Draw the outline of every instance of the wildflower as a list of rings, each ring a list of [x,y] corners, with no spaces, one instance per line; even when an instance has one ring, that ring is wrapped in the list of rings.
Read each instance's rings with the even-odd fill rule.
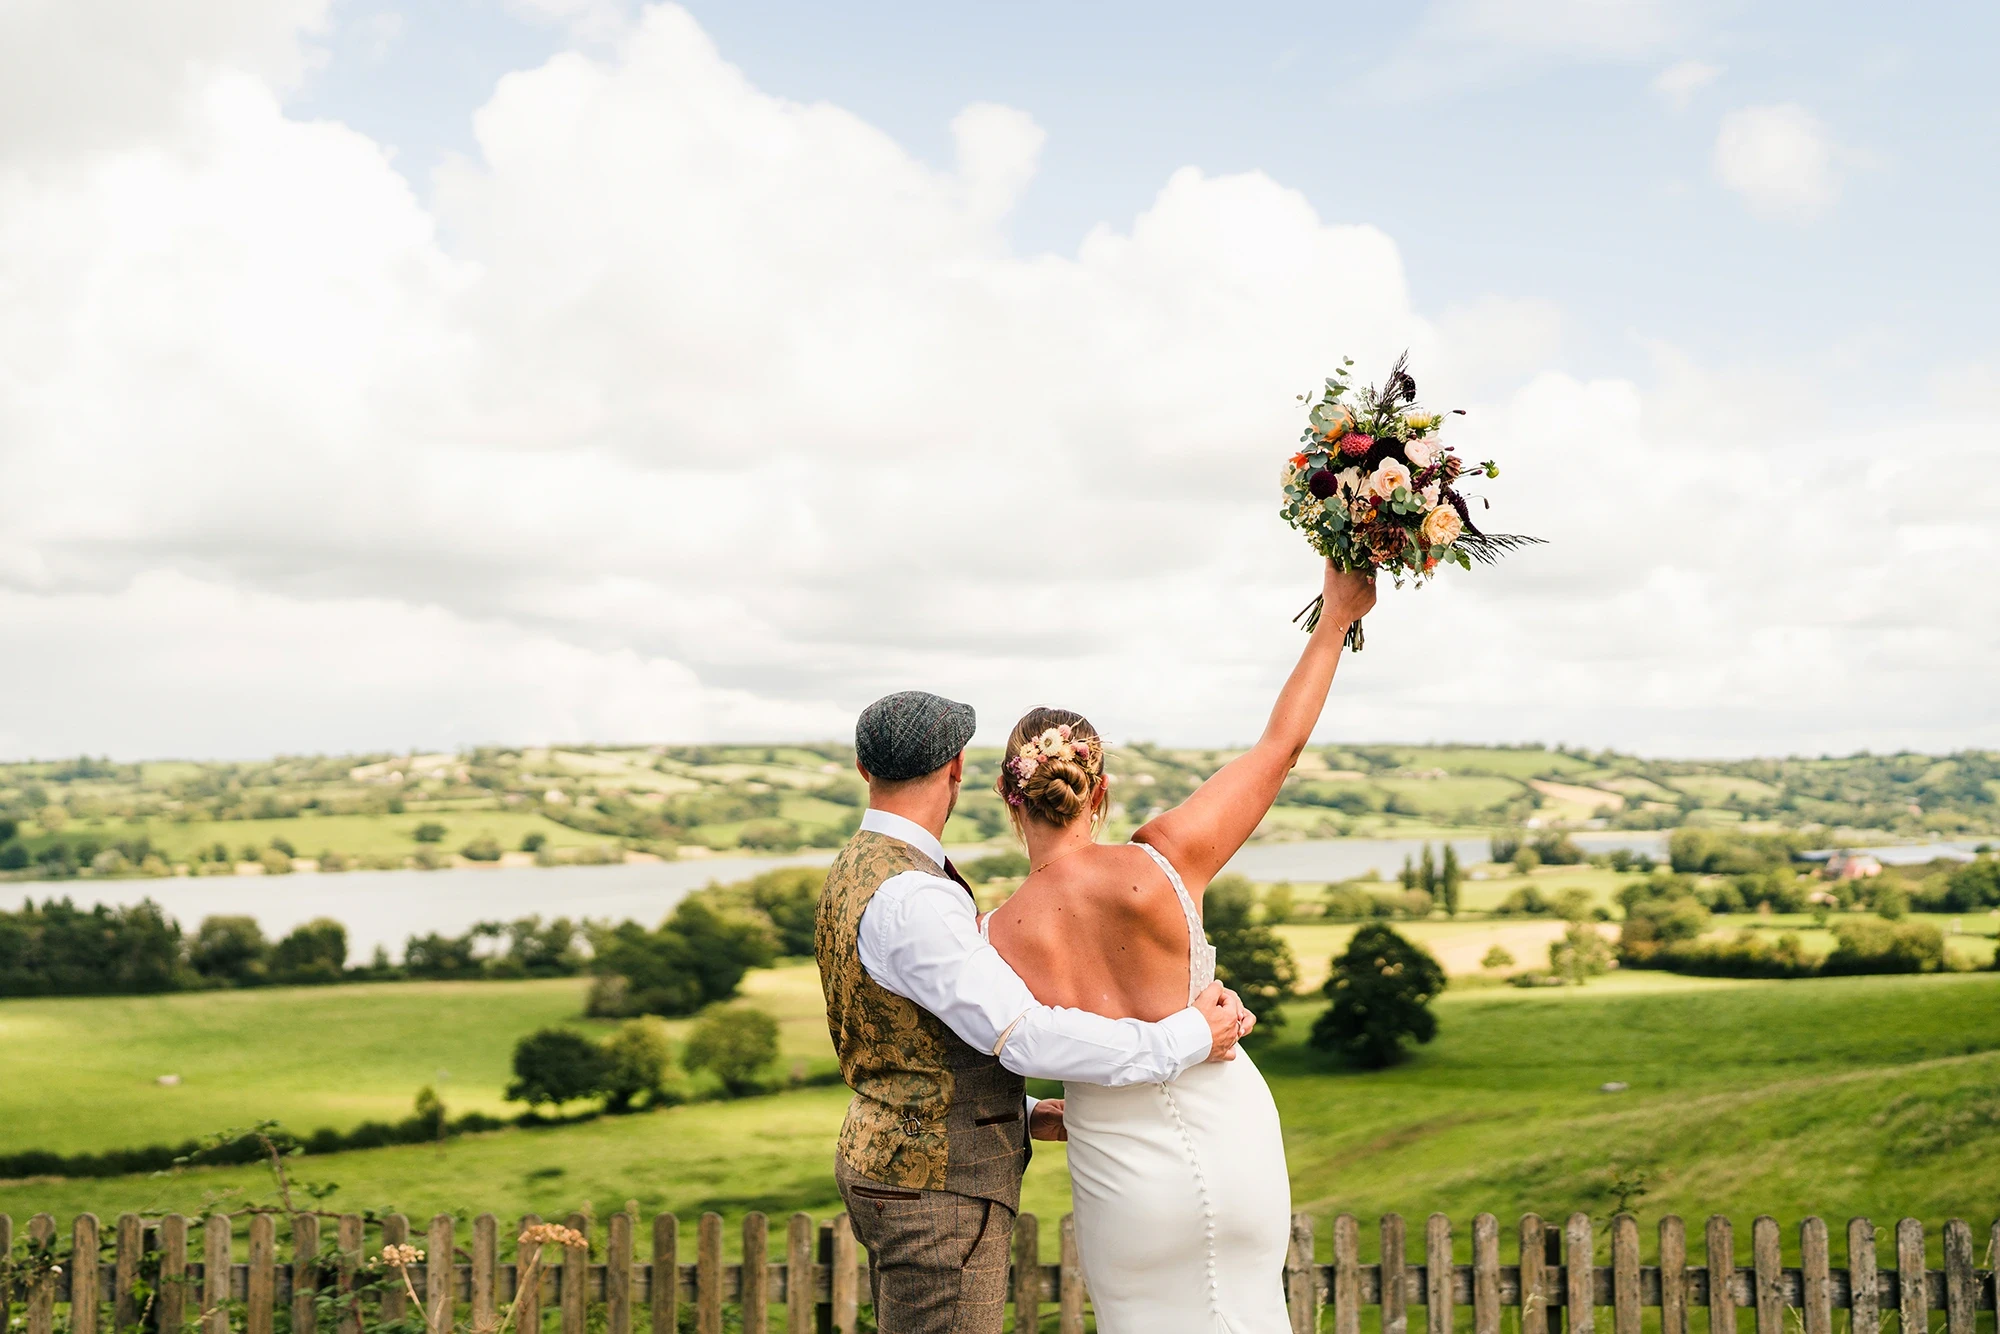
[[[581,1233],[567,1226],[543,1223],[527,1226],[517,1239],[520,1244],[559,1244],[572,1249],[587,1249],[588,1241]]]
[[[414,1246],[406,1244],[392,1244],[384,1248],[381,1259],[387,1266],[394,1268],[405,1268],[424,1259],[424,1251]]]
[[[1422,432],[1430,430],[1437,426],[1439,419],[1437,414],[1425,412],[1407,414],[1404,419],[1405,425],[1414,432]]]
[[[1294,455],[1291,460],[1291,470],[1303,470],[1308,462],[1308,455],[1303,452]]]

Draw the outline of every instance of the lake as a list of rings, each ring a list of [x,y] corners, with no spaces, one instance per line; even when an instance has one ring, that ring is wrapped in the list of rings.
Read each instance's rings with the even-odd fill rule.
[[[712,882],[741,880],[779,867],[828,864],[833,851],[822,850],[781,857],[723,857],[625,865],[303,873],[284,877],[230,876],[16,883],[7,895],[13,908],[26,898],[69,897],[81,903],[133,903],[151,897],[191,933],[207,915],[251,915],[273,940],[313,917],[332,917],[347,926],[350,962],[365,962],[379,945],[398,958],[408,937],[434,932],[457,936],[478,920],[506,921],[530,915],[659,922],[685,895]],[[1377,873],[1392,880],[1406,858],[1420,855],[1422,840],[1354,839],[1253,844],[1242,849],[1227,868],[1255,879],[1317,883]],[[1575,839],[1593,853],[1623,847],[1664,857],[1664,833],[1583,833]],[[1486,837],[1451,839],[1462,861],[1472,865],[1488,858]]]

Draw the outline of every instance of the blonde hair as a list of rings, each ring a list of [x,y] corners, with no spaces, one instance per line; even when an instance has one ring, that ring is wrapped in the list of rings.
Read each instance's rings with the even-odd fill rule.
[[[1022,717],[1009,734],[995,791],[1007,802],[1016,824],[1028,816],[1050,825],[1065,826],[1092,808],[1093,799],[1106,782],[1104,747],[1096,728],[1080,714],[1067,710],[1039,706]]]

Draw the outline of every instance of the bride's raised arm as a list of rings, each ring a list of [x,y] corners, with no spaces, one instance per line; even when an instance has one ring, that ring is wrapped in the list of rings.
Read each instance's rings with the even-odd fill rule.
[[[1308,742],[1322,710],[1341,652],[1347,625],[1365,615],[1376,600],[1372,575],[1336,572],[1329,561],[1325,575],[1323,612],[1299,661],[1281,691],[1263,735],[1251,749],[1222,767],[1179,805],[1148,822],[1133,835],[1134,841],[1150,844],[1171,861],[1193,893],[1199,894],[1248,838],[1273,804],[1283,782]]]

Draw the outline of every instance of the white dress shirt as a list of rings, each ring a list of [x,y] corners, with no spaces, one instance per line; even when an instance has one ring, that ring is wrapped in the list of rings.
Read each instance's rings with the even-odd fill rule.
[[[1207,1058],[1212,1043],[1208,1024],[1192,1006],[1158,1023],[1106,1018],[1084,1010],[1044,1006],[980,933],[974,901],[963,887],[944,877],[913,869],[893,877],[878,889],[862,915],[858,930],[859,958],[873,981],[936,1016],[974,1049],[996,1055],[1004,1067],[1019,1075],[1112,1086],[1168,1081]],[[868,809],[859,827],[906,842],[941,867],[946,862],[940,841],[922,826],[890,812]]]

